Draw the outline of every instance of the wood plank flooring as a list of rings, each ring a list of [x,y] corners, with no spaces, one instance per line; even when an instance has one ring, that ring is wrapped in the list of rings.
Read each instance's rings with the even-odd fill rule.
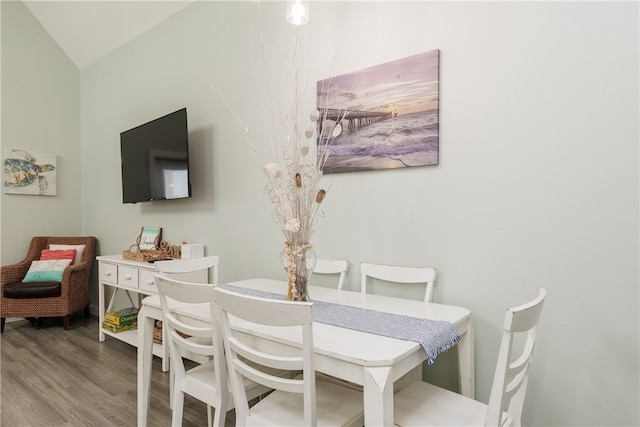
[[[135,348],[118,340],[109,337],[102,343],[98,341],[98,321],[96,317],[85,318],[82,313],[72,317],[70,330],[64,331],[61,319],[45,319],[40,329],[26,320],[6,323],[5,330],[0,336],[0,426],[22,427],[93,426],[137,426],[136,387],[137,352]],[[162,373],[160,358],[154,357],[149,418],[149,426],[171,426],[171,412],[169,408],[169,373]],[[183,427],[206,426],[206,405],[186,395],[183,422]],[[227,415],[227,427],[234,426],[234,414],[231,410]]]

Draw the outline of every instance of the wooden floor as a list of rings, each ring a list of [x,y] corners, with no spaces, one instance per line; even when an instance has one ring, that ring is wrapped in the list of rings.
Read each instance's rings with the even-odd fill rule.
[[[98,342],[98,320],[93,316],[87,319],[81,314],[72,317],[70,330],[64,331],[61,319],[46,319],[41,327],[36,327],[26,320],[7,322],[5,330],[0,336],[0,426],[22,427],[87,426],[103,427],[112,426],[137,426],[136,399],[136,378],[137,356],[135,348],[108,336],[105,342]],[[171,412],[169,408],[169,374],[161,371],[160,360],[154,356],[149,417],[149,426],[171,426]],[[183,426],[206,426],[206,405],[186,395]],[[234,426],[234,414],[231,410],[227,415],[227,426]]]

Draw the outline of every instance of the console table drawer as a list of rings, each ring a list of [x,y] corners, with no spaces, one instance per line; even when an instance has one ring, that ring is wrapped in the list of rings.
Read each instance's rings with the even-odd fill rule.
[[[118,271],[118,284],[122,286],[129,287],[137,289],[138,287],[138,269],[136,268],[127,267],[123,266],[119,266]]]
[[[156,271],[144,270],[140,270],[139,281],[139,289],[155,293],[158,293],[157,288],[155,284],[155,280],[154,276],[159,273]]]
[[[118,283],[118,267],[117,265],[100,262],[99,265],[99,277],[101,281],[112,283]]]

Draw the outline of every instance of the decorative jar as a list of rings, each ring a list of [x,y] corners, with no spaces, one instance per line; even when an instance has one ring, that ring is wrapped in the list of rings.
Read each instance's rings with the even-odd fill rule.
[[[317,257],[310,244],[299,246],[290,245],[289,242],[285,242],[284,249],[281,254],[281,262],[287,274],[288,284],[287,299],[290,301],[310,301],[308,290],[308,282],[315,267]]]

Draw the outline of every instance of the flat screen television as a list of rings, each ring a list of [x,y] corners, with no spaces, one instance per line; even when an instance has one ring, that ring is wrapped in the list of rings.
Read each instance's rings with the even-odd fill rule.
[[[191,189],[189,176],[188,134],[186,107],[174,112],[120,133],[123,203],[134,203],[165,199],[177,199],[191,197]]]

